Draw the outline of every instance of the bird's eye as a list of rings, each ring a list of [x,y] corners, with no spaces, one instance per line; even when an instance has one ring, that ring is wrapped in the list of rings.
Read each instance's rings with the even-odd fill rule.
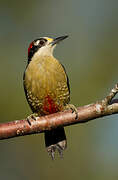
[[[40,44],[42,47],[45,43],[45,41],[44,40],[40,40]]]

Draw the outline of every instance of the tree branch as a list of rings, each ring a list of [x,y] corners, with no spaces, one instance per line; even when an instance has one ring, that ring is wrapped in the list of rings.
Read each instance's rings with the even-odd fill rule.
[[[118,99],[112,100],[118,92],[118,84],[116,84],[115,87],[114,87],[106,98],[93,104],[90,104],[82,107],[78,107],[78,114],[79,118],[77,119],[75,119],[76,115],[70,111],[59,112],[57,113],[45,116],[37,117],[37,119],[36,120],[32,119],[30,121],[30,125],[27,120],[27,119],[22,120],[18,120],[6,123],[1,123],[0,126],[0,139],[5,139],[32,134],[45,132],[43,131],[48,130],[50,130],[56,128],[60,126],[66,126],[78,123],[84,123],[97,118],[109,115],[118,113]]]

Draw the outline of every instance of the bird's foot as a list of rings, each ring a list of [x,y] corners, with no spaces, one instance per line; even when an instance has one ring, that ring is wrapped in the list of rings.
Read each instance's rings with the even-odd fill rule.
[[[52,160],[56,159],[55,158],[55,151],[57,150],[60,156],[60,158],[63,158],[63,150],[64,150],[58,143],[53,145],[52,145],[48,147],[47,146],[47,150],[50,157],[51,155]]]
[[[74,112],[76,116],[75,119],[78,119],[78,111],[76,107],[72,104],[67,104],[64,109],[65,110],[67,110],[71,109],[73,114]]]
[[[39,115],[36,113],[34,113],[32,114],[27,117],[27,121],[30,126],[31,126],[31,119],[35,120],[36,122],[36,119]]]
[[[55,156],[56,146],[54,145],[52,145],[48,147],[47,150],[50,157],[51,155],[52,160],[56,159],[55,158]]]

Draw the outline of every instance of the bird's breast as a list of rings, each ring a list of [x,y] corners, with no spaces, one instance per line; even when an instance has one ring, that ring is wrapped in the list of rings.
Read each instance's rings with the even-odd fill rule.
[[[47,57],[43,58],[40,58],[36,60],[32,60],[28,66],[25,73],[24,84],[26,90],[27,96],[26,94],[29,103],[33,111],[40,111],[41,114],[49,114],[54,113],[61,110],[64,104],[68,103],[69,99],[69,92],[67,84],[67,77],[65,72],[62,66],[61,65],[55,58],[51,57]]]

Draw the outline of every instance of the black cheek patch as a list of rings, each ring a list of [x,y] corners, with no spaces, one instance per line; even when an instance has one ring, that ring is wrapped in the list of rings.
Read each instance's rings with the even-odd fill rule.
[[[29,63],[32,59],[33,55],[38,51],[38,49],[45,45],[45,43],[48,41],[44,38],[39,38],[41,39],[36,39],[29,45],[28,52],[28,65]],[[34,44],[38,41],[39,41],[39,44],[37,45]]]
[[[33,46],[33,44],[32,42],[29,46],[28,51],[28,56]]]
[[[30,50],[28,47],[28,65],[29,63],[32,59],[33,55],[37,52],[40,47],[41,46],[31,46]]]

